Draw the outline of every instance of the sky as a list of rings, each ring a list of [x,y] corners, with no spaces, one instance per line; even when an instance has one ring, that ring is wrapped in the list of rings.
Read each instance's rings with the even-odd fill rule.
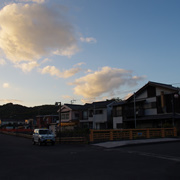
[[[176,87],[180,87],[180,21],[179,0],[52,0],[1,0],[0,5],[0,105],[8,103],[19,104],[30,107],[47,104],[55,104],[55,102],[81,104],[115,98],[125,99],[150,81],[168,84],[171,84]]]

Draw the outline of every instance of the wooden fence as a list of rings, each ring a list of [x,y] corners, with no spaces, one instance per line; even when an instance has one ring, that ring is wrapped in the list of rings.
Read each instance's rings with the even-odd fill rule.
[[[168,137],[176,137],[177,135],[177,129],[175,128],[149,128],[147,129],[130,129],[112,130],[114,129],[106,130],[90,130],[90,133],[89,138],[90,142],[95,142],[110,141],[121,140],[125,140],[129,139],[130,140],[134,139],[151,138],[156,138],[163,137],[161,138]]]

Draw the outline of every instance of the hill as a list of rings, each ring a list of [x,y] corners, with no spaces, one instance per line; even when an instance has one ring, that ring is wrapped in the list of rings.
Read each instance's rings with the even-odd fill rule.
[[[16,104],[10,103],[3,105],[0,106],[0,119],[9,119],[22,120],[27,119],[34,118],[38,115],[49,115],[53,114],[54,115],[59,114],[57,113],[58,107],[54,105],[45,105],[32,107],[28,107]]]

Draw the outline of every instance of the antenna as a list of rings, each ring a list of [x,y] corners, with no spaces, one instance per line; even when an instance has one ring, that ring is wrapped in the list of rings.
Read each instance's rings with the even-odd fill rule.
[[[72,99],[74,100],[71,100],[71,104],[72,104],[77,100]]]

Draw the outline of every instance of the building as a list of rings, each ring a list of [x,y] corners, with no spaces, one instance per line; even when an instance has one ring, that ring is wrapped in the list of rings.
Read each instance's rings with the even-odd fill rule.
[[[40,115],[36,116],[36,124],[38,128],[49,128],[49,125],[52,123],[57,123],[58,119],[59,121],[59,116],[57,115]]]
[[[170,127],[175,126],[180,128],[180,97],[179,93],[180,93],[179,88],[174,87],[171,85],[153,82],[149,82],[125,101],[117,103],[113,107],[113,129],[124,128],[149,128]]]
[[[91,104],[85,104],[83,108],[84,108],[82,112],[82,119],[80,119],[80,123],[81,127],[86,127],[92,129],[108,129],[112,128],[113,123],[112,114],[112,110],[113,104],[117,101],[113,100],[105,100],[107,101],[94,102]]]
[[[75,123],[79,123],[79,119],[83,118],[82,117],[82,113],[83,105],[69,104],[64,104],[61,108],[61,122],[64,123],[70,123],[74,122]]]

